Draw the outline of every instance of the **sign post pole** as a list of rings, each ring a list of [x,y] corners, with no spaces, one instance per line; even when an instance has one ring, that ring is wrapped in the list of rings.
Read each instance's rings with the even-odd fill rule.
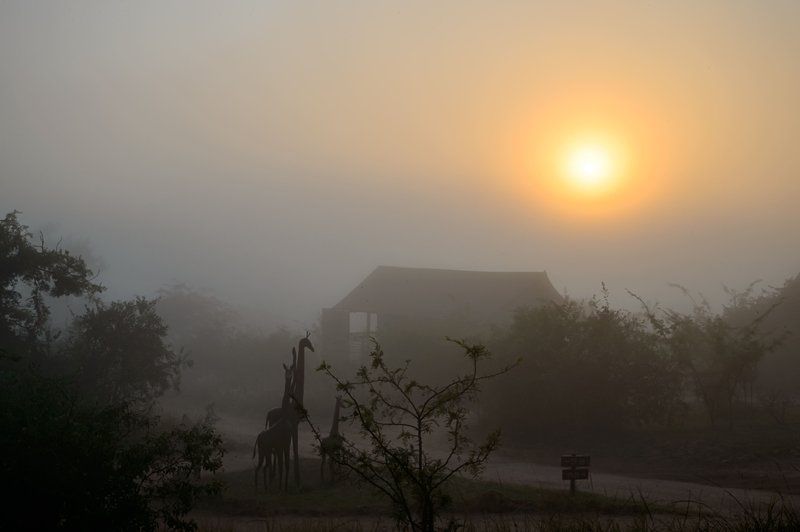
[[[571,469],[573,473],[570,479],[570,495],[574,497],[576,490],[576,481],[574,472],[576,471],[576,468],[574,460],[572,466]],[[573,453],[571,456],[574,458],[576,455]]]

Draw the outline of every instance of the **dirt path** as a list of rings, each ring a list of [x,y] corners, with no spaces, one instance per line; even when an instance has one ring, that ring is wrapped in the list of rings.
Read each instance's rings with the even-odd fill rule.
[[[589,481],[578,481],[578,489],[614,497],[626,499],[633,497],[638,500],[642,497],[649,502],[667,504],[683,501],[692,501],[699,502],[721,513],[741,512],[741,504],[747,507],[767,504],[782,496],[775,492],[718,487],[697,483],[656,479],[639,478],[599,472],[593,472]],[[499,458],[491,460],[484,473],[483,478],[490,481],[528,485],[551,489],[569,489],[569,481],[561,481],[561,468],[520,461],[514,461]],[[226,470],[231,471],[247,470],[252,468],[254,464],[249,453],[243,452],[233,452],[226,456]],[[789,499],[800,508],[800,495],[782,495],[785,499]],[[301,452],[302,456],[313,457],[312,452]],[[691,505],[696,512],[697,506]]]
[[[721,512],[741,512],[741,506],[760,505],[767,504],[782,496],[775,492],[718,487],[697,483],[656,479],[640,478],[597,472],[593,472],[589,481],[578,481],[578,489],[614,497],[638,499],[642,497],[650,502],[661,503],[672,503],[680,501],[698,501],[707,506]],[[569,489],[569,482],[561,480],[561,468],[498,458],[492,460],[483,475],[485,479],[498,482],[523,484],[555,489]],[[800,506],[800,495],[783,495],[784,499],[791,500],[796,506]]]

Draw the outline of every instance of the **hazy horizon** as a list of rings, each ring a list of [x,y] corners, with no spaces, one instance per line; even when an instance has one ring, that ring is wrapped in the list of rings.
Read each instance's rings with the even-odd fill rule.
[[[22,222],[91,251],[104,262],[100,278],[113,298],[152,294],[165,285],[182,281],[238,305],[271,311],[283,321],[309,327],[320,308],[334,304],[378,265],[509,271],[547,271],[556,289],[578,298],[591,297],[605,281],[618,305],[633,306],[624,289],[673,306],[685,301],[669,282],[702,292],[716,305],[724,300],[723,284],[738,289],[757,279],[776,286],[800,272],[800,151],[794,148],[800,133],[799,3],[688,2],[654,3],[587,2],[540,6],[518,3],[315,4],[313,11],[291,3],[236,2],[40,3],[8,1],[0,5],[0,210],[22,210]],[[608,135],[624,145],[628,164],[624,187],[601,199],[570,196],[551,185],[551,157],[567,139],[586,131]]]

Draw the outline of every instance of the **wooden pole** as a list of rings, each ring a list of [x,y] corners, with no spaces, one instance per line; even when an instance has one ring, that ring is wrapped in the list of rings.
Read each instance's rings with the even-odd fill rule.
[[[364,342],[365,356],[369,355],[371,348],[371,333],[372,323],[371,319],[372,317],[372,313],[368,311],[366,314],[366,334],[364,338]]]
[[[576,461],[574,458],[576,456],[574,453],[572,454],[573,458],[572,466],[571,468],[573,472],[572,477],[570,481],[570,496],[574,496],[576,492],[576,483],[575,479]]]

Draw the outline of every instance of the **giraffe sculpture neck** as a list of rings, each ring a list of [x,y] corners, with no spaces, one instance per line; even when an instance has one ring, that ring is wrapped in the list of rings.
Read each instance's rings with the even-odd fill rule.
[[[292,383],[292,379],[286,377],[284,391],[281,404],[281,408],[284,413],[288,412],[290,408],[290,403]]]
[[[296,370],[295,398],[302,406],[304,399],[304,379],[305,357],[305,346],[301,344],[299,350],[297,367]]]
[[[340,409],[341,399],[337,398],[335,405],[334,413],[331,427],[329,435],[331,437],[339,435],[339,425]]]
[[[303,405],[304,399],[304,386],[305,364],[305,352],[307,348],[313,352],[314,348],[308,336],[300,340],[298,347],[298,352],[297,365],[295,371],[295,375],[293,388],[294,399],[301,405]]]

